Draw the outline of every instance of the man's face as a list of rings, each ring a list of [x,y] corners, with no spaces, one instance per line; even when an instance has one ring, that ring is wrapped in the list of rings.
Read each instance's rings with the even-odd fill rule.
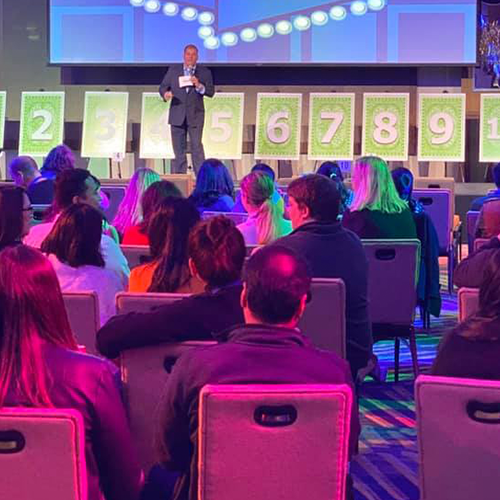
[[[190,67],[192,67],[196,65],[198,58],[198,52],[196,48],[192,47],[188,47],[184,52],[184,62],[185,66]]]
[[[300,206],[293,197],[289,196],[289,205],[288,212],[292,225],[292,229],[296,229],[302,225],[304,221],[303,211]]]
[[[100,210],[101,197],[100,192],[100,185],[92,178],[90,177],[85,180],[86,190],[83,196],[79,198],[80,203],[85,203],[99,210]]]

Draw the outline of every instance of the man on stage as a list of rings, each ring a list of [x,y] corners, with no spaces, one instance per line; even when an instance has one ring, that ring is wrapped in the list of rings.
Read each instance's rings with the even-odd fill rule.
[[[169,121],[175,158],[172,162],[171,173],[186,173],[187,169],[186,147],[188,133],[190,137],[192,161],[196,174],[205,158],[202,140],[205,110],[203,100],[205,96],[212,97],[215,93],[211,71],[207,68],[197,64],[198,56],[198,48],[193,45],[187,45],[184,50],[183,63],[170,66],[159,88],[160,94],[165,101],[172,99],[169,116]]]

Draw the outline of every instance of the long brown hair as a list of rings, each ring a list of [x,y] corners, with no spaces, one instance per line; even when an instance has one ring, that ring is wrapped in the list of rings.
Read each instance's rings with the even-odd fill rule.
[[[49,395],[50,379],[43,355],[43,344],[46,343],[77,351],[77,345],[72,333],[66,312],[58,280],[50,262],[39,251],[23,245],[13,246],[0,252],[0,407],[3,406],[9,388],[13,388],[23,396],[28,403],[34,406],[53,406]]]

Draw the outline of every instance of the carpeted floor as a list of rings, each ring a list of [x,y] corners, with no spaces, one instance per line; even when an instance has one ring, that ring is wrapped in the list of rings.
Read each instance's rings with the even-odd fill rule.
[[[386,383],[376,383],[369,379],[362,385],[360,395],[360,411],[363,430],[360,441],[360,452],[351,465],[351,471],[354,481],[356,500],[419,500],[418,481],[418,456],[417,452],[413,387],[414,380],[411,365],[411,359],[408,347],[402,342],[400,360],[400,383],[394,383],[394,342],[385,341],[375,345],[374,350],[378,357],[382,370],[387,372]],[[420,319],[416,320],[418,354],[420,371],[424,373],[429,370],[436,353],[437,346],[442,335],[457,323],[457,306],[456,295],[446,294],[446,275],[442,268],[443,304],[441,318],[432,318],[430,332],[423,332]]]

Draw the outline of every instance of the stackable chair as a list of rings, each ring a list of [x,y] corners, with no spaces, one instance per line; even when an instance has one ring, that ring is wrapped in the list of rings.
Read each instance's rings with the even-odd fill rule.
[[[476,225],[479,215],[480,211],[468,211],[466,215],[467,235],[468,247],[469,255],[474,251],[475,232]]]
[[[166,305],[182,299],[189,296],[191,294],[169,293],[149,293],[119,292],[116,296],[116,306],[118,314],[125,314],[131,312],[149,312],[153,308],[162,305]]]
[[[142,245],[119,245],[129,265],[129,268],[132,269],[141,265],[149,261],[150,259],[150,250],[148,246]]]
[[[468,317],[475,313],[478,309],[479,299],[479,289],[475,288],[467,288],[463,287],[458,290],[458,318],[460,322],[464,321]]]
[[[233,221],[235,225],[241,224],[247,221],[248,217],[248,213],[225,212],[204,211],[202,214],[202,219],[208,219],[212,217],[219,216],[223,215]]]

